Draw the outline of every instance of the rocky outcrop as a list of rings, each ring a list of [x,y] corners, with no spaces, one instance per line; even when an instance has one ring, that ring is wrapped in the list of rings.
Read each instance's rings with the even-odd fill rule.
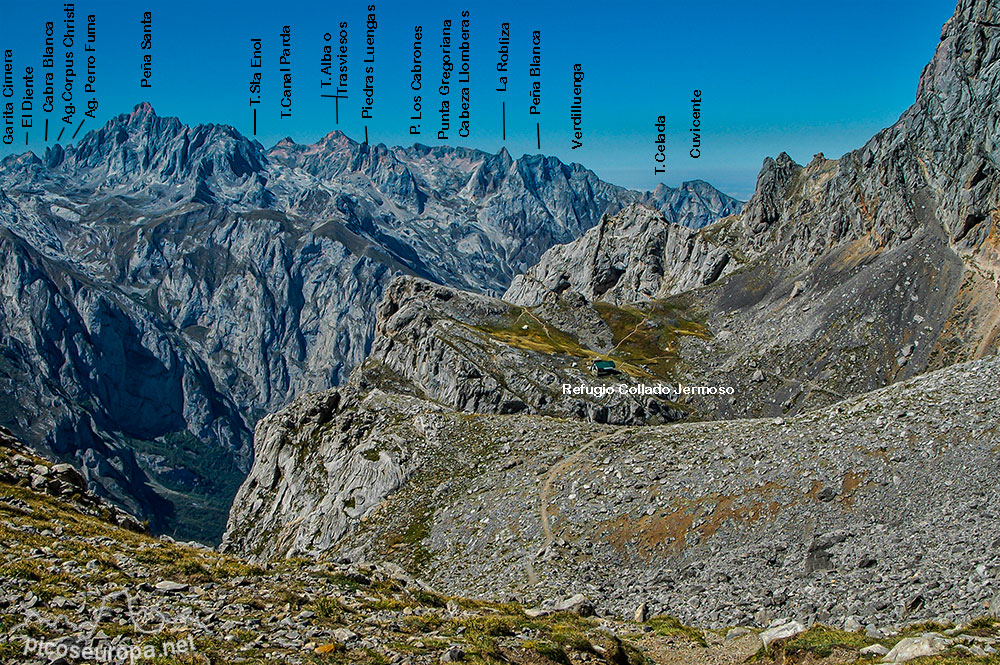
[[[995,27],[1000,8],[985,0],[960,0],[953,17],[945,24],[935,55],[921,75],[915,102],[892,126],[878,133],[865,146],[833,161],[818,154],[806,168],[796,165],[785,155],[765,161],[756,190],[739,221],[744,239],[756,250],[779,254],[783,262],[795,265],[848,243],[859,242],[854,251],[878,253],[913,244],[918,236],[942,235],[946,246],[964,258],[996,248],[984,246],[995,225],[990,213],[998,207],[997,128],[992,119],[994,98],[1000,90],[1000,58]]]
[[[300,394],[336,386],[367,356],[373,336],[375,309],[391,276],[405,273],[482,292],[498,292],[554,243],[572,240],[609,212],[647,195],[603,183],[589,170],[554,159],[442,147],[392,148],[355,143],[337,132],[308,147],[285,140],[269,150],[225,125],[186,126],[177,119],[158,117],[146,103],[68,146],[6,158],[0,164],[0,291],[8,304],[0,314],[0,420],[30,443],[82,468],[94,490],[150,521],[154,529],[210,541],[218,538],[231,496],[249,468],[251,431],[258,417],[282,408]],[[657,190],[673,219],[698,223],[739,203],[700,184],[680,190]]]
[[[631,303],[663,298],[712,283],[738,266],[728,249],[712,242],[707,235],[669,222],[659,211],[635,203],[617,216],[607,216],[575,242],[554,247],[543,255],[539,263],[524,274],[515,276],[503,299],[516,304],[531,306],[539,304],[552,296],[570,289],[590,300],[600,300],[613,303]]]
[[[130,531],[142,533],[148,532],[147,526],[138,522],[133,516],[89,491],[85,477],[72,465],[64,463],[53,464],[50,460],[39,457],[5,428],[0,427],[0,485],[21,488],[29,488],[34,492],[52,497],[70,506],[76,511]],[[7,507],[25,514],[33,513],[28,505],[15,497],[5,496],[3,500]]]
[[[444,287],[414,278],[400,277],[392,281],[380,306],[371,354],[350,382],[364,389],[373,386],[402,391],[437,402],[453,410],[480,413],[528,413],[582,419],[600,423],[631,424],[659,423],[679,419],[685,414],[669,401],[673,395],[644,395],[619,392],[642,383],[639,378],[617,370],[602,381],[588,366],[613,348],[610,342],[590,349],[549,321],[549,313],[514,307],[503,301]],[[612,338],[612,332],[595,311],[586,317],[586,303],[578,303],[576,326],[591,325],[591,335]],[[615,391],[608,394],[594,393],[597,388]]]
[[[596,352],[579,345],[538,313],[492,298],[442,286],[416,278],[399,276],[390,283],[379,309],[371,355],[342,388],[303,396],[286,408],[259,421],[254,434],[255,462],[233,503],[223,545],[228,549],[264,559],[278,556],[315,555],[332,549],[373,510],[406,484],[413,472],[426,467],[428,455],[440,457],[439,441],[428,439],[436,414],[458,411],[473,414],[535,414],[605,423],[644,425],[681,419],[685,414],[670,396],[621,395],[617,386],[635,387],[644,381],[623,372],[601,379],[588,370],[589,356],[600,357]],[[610,393],[566,393],[563,386],[609,389]],[[606,323],[593,311],[591,323],[606,328]]]
[[[262,419],[255,429],[256,462],[234,501],[223,549],[238,549],[249,555],[260,557],[313,555],[326,550],[408,479],[422,460],[422,413],[433,408],[416,399],[388,395],[377,390],[367,394],[337,389],[301,398],[285,409]]]

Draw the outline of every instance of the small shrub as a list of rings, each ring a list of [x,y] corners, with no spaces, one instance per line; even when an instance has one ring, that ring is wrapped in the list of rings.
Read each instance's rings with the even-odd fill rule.
[[[547,659],[548,660],[559,665],[572,665],[571,661],[562,647],[558,645],[546,642],[529,641],[524,643],[524,647]]]
[[[476,632],[491,637],[514,635],[514,624],[508,617],[488,616],[475,616],[463,622],[467,630]]]
[[[502,664],[508,662],[501,651],[495,638],[485,634],[479,633],[471,633],[466,635],[466,642],[470,656],[477,656],[487,663],[492,664]]]
[[[313,602],[311,607],[316,616],[322,619],[328,619],[339,620],[343,613],[343,608],[336,598],[322,597]]]
[[[447,604],[444,598],[443,598],[437,594],[421,590],[416,590],[409,595],[418,603],[425,606],[440,608],[446,607]]]
[[[703,634],[696,629],[682,624],[677,618],[667,615],[658,615],[647,620],[646,624],[653,629],[654,633],[661,636],[674,637],[688,640],[702,646],[708,646]]]
[[[808,652],[822,658],[831,656],[836,648],[856,650],[870,645],[874,642],[863,633],[848,632],[823,625],[817,624],[805,631],[782,642],[781,646],[787,654]]]

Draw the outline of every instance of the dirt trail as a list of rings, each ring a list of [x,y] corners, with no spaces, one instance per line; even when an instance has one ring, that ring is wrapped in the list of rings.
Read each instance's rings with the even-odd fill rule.
[[[735,665],[744,663],[748,658],[757,652],[761,645],[759,638],[754,634],[749,634],[725,643],[719,639],[711,640],[708,647],[664,637],[652,636],[640,641],[640,645],[652,661],[658,665]]]
[[[609,352],[609,354],[617,351],[620,346],[632,336],[638,332],[640,328],[650,320],[650,315],[647,314],[636,324],[632,331],[631,331],[619,340]]]
[[[539,490],[540,501],[539,506],[542,530],[544,535],[545,547],[549,547],[554,539],[550,523],[548,511],[553,481],[562,473],[568,469],[586,452],[597,444],[621,433],[617,431],[594,437],[587,443],[562,460],[551,467]]]

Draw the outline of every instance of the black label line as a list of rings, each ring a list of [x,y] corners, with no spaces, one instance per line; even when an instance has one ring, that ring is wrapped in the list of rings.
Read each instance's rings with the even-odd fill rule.
[[[335,123],[339,125],[339,99],[348,99],[347,95],[335,94],[320,94],[320,98],[329,98],[335,100]]]
[[[74,132],[71,138],[75,139],[83,124],[85,119],[81,119],[81,120],[77,128]]]
[[[506,121],[505,102],[502,102],[502,138],[505,142],[506,138]]]
[[[540,149],[540,123],[536,123],[536,133],[537,149],[541,150]]]
[[[56,141],[60,141],[65,130],[65,126],[63,126],[60,131],[58,136],[57,137]]]
[[[49,120],[47,117],[45,120],[44,141],[48,141],[49,124]]]

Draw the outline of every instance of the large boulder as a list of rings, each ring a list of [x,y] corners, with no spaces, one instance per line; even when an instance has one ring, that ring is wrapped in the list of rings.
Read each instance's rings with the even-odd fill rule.
[[[765,648],[769,647],[774,641],[789,638],[805,631],[806,629],[802,623],[794,620],[788,620],[786,622],[770,627],[759,635]]]
[[[923,657],[934,656],[942,653],[950,646],[950,641],[937,633],[927,633],[917,637],[905,638],[896,644],[885,656],[881,661],[885,663],[900,663]]]

